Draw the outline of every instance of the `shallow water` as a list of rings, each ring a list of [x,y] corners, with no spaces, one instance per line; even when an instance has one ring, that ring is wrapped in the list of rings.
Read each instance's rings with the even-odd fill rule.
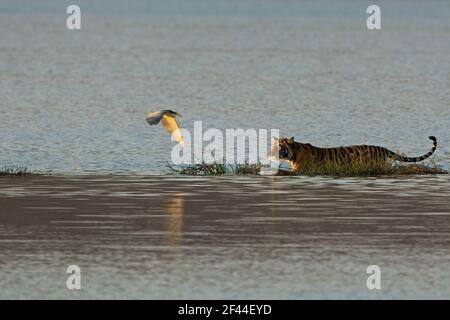
[[[180,126],[192,130],[194,120],[203,120],[203,128],[278,128],[284,136],[295,136],[297,140],[319,146],[335,146],[364,143],[384,146],[409,155],[421,155],[430,149],[429,135],[436,135],[439,144],[436,156],[439,163],[450,169],[449,133],[450,109],[450,19],[450,3],[442,1],[381,2],[383,30],[371,32],[365,27],[365,4],[357,1],[265,2],[253,1],[127,1],[126,8],[118,1],[79,1],[82,11],[82,30],[70,31],[65,28],[66,14],[59,1],[46,1],[41,7],[33,1],[16,2],[7,0],[0,3],[0,131],[2,135],[0,165],[22,165],[31,169],[64,173],[135,173],[158,174],[167,172],[166,162],[170,160],[170,138],[162,127],[149,127],[145,120],[146,112],[169,106],[182,114]]]
[[[192,129],[194,120],[203,120],[203,128],[280,128],[281,134],[322,147],[365,143],[379,145],[410,155],[421,155],[430,149],[429,134],[438,137],[437,163],[450,170],[449,128],[450,120],[450,3],[445,1],[381,1],[383,30],[369,32],[365,26],[367,4],[357,1],[205,1],[195,0],[149,1],[140,0],[120,1],[76,1],[82,7],[82,31],[67,31],[65,8],[59,1],[0,1],[0,166],[22,166],[55,174],[51,177],[0,178],[0,298],[450,298],[450,246],[449,201],[450,179],[447,175],[353,179],[290,177],[179,177],[168,174],[171,144],[162,127],[149,127],[145,121],[146,112],[169,106],[182,114],[181,127]],[[82,292],[70,292],[65,287],[67,265],[78,264],[82,269]],[[382,291],[366,289],[366,268],[373,263],[382,269]]]
[[[298,298],[450,298],[450,211],[448,177],[424,177],[419,186],[414,179],[344,179],[331,182],[325,178],[279,177],[146,177],[89,176],[76,178],[48,177],[0,179],[0,195],[2,210],[0,229],[0,298],[185,298],[189,299],[222,298],[263,298],[267,299]],[[77,292],[67,290],[65,284],[67,266],[74,264],[81,268],[82,290]],[[368,290],[366,286],[366,267],[377,264],[381,269],[382,290]]]

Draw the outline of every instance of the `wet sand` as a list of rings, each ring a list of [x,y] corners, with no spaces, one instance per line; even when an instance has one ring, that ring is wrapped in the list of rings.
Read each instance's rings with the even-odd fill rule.
[[[374,298],[450,298],[450,192],[448,176],[354,179],[282,177],[72,176],[59,177],[20,177],[0,178],[0,298],[61,298],[65,299],[114,298],[184,298],[188,299],[239,298],[294,299],[301,298]],[[82,291],[70,291],[65,287],[67,265],[78,264],[82,271]],[[382,290],[368,290],[366,286],[366,267],[374,264],[380,266],[382,273]]]

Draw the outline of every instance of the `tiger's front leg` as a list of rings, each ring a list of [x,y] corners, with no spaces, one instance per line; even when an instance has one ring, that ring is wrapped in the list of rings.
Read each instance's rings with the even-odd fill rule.
[[[297,173],[293,171],[283,170],[284,169],[279,169],[277,173],[275,174],[278,176],[292,176],[297,175]]]

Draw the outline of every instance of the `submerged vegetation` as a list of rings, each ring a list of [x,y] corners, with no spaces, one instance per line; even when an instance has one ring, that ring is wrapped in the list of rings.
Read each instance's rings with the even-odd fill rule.
[[[22,176],[39,175],[39,173],[32,171],[25,167],[11,167],[3,166],[5,167],[0,167],[0,176]]]
[[[425,163],[405,163],[394,161],[378,162],[362,161],[356,160],[345,164],[341,164],[334,161],[328,161],[316,163],[303,167],[297,175],[316,176],[371,176],[394,175],[409,175],[432,174],[447,174],[447,171],[437,166],[434,160],[430,160]],[[254,164],[245,164],[231,165],[217,162],[211,163],[202,162],[202,163],[184,167],[180,169],[168,166],[174,171],[180,174],[187,175],[258,175],[264,166],[260,163]]]
[[[394,161],[395,160],[379,162],[355,160],[345,164],[341,164],[333,161],[328,161],[303,167],[299,174],[310,176],[320,175],[341,176],[368,176],[391,175],[408,175],[431,174],[447,174],[448,172],[438,167],[433,159],[425,163],[409,163]]]
[[[259,175],[262,165],[263,164],[258,163],[254,164],[242,164],[232,165],[224,163],[212,162],[214,163],[207,163],[203,161],[201,163],[188,166],[178,169],[168,165],[170,169],[180,174],[189,175]]]

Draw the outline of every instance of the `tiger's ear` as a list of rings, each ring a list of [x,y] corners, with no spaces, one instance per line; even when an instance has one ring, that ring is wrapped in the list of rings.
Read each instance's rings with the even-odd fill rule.
[[[287,139],[288,141],[287,140],[288,144],[293,144],[294,143],[294,139],[293,135],[290,139]]]

